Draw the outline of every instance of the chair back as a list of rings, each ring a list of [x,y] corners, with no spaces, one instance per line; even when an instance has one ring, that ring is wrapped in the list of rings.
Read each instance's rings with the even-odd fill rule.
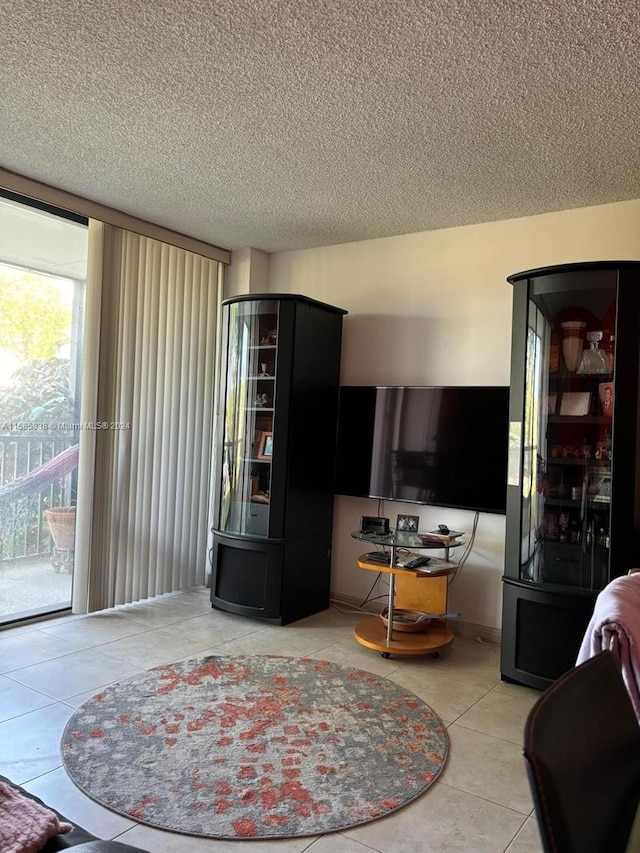
[[[524,754],[545,853],[625,853],[640,800],[640,728],[615,657],[610,651],[605,651],[570,670],[549,687],[532,708],[525,723]]]

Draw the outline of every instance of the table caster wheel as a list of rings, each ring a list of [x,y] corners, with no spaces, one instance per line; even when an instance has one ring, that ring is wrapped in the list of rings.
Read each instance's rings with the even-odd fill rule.
[[[430,653],[430,657],[434,659],[438,659],[440,656],[440,652],[436,652],[438,651]]]
[[[381,652],[381,656],[385,659],[390,659],[391,655],[390,653],[386,652]]]

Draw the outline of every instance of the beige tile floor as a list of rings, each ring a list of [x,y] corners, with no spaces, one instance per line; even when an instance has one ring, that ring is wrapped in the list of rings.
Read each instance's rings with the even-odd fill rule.
[[[120,839],[151,853],[230,853],[417,853],[540,853],[541,848],[521,751],[524,718],[539,692],[500,682],[497,647],[460,636],[440,657],[386,658],[355,643],[352,628],[359,617],[342,605],[286,627],[274,627],[211,609],[206,589],[196,589],[90,616],[66,616],[0,631],[0,771],[99,837]],[[264,841],[216,841],[163,832],[146,827],[103,808],[82,794],[65,774],[59,753],[59,739],[72,711],[106,684],[164,662],[210,654],[273,653],[312,656],[373,671],[401,684],[425,700],[447,724],[451,745],[448,765],[439,779],[425,795],[389,817],[342,832],[319,837]]]

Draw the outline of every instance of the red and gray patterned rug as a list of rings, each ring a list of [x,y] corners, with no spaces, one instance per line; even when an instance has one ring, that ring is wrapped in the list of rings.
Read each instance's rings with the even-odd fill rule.
[[[425,702],[392,681],[361,670],[315,659],[272,656],[212,656],[157,668],[114,684],[78,708],[67,724],[61,746],[64,764],[71,779],[83,792],[106,807],[146,824],[177,832],[216,838],[276,838],[321,834],[368,822],[392,813],[424,793],[442,772],[449,749],[445,725]]]

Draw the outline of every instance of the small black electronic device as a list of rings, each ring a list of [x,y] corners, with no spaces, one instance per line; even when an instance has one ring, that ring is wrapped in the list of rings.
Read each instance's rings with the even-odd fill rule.
[[[450,532],[450,530],[447,525],[443,524],[439,524],[438,527],[439,532],[444,535],[448,535]]]
[[[396,565],[401,566],[399,567],[412,569],[427,565],[430,561],[431,558],[423,555],[412,552],[400,552],[396,558]]]
[[[361,516],[360,532],[380,535],[384,536],[389,534],[389,519],[384,517],[377,517]]]
[[[390,563],[390,557],[389,553],[383,552],[370,552],[364,555],[367,561],[372,562],[383,564],[388,566]]]
[[[418,568],[427,565],[430,561],[431,558],[424,556],[420,555],[406,564],[405,568]]]

